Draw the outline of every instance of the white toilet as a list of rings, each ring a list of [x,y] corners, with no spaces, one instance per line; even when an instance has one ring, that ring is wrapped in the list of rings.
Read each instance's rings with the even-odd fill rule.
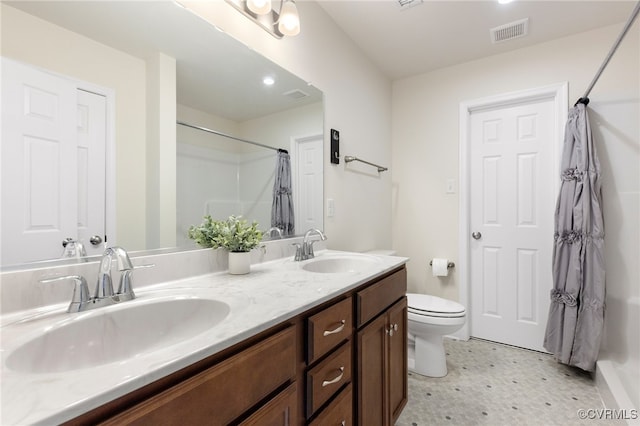
[[[447,371],[443,340],[443,336],[454,333],[464,325],[466,318],[465,306],[453,301],[430,295],[407,293],[408,305],[408,359],[409,370],[422,375],[432,377],[446,377]]]

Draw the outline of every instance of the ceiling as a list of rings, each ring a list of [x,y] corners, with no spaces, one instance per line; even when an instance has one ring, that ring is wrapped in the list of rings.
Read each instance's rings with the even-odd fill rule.
[[[242,121],[321,100],[323,96],[319,91],[237,42],[171,1],[1,1],[135,56],[146,57],[154,52],[163,51],[177,59],[178,99],[180,103],[237,121]],[[500,5],[497,0],[447,1],[424,0],[422,4],[402,10],[395,0],[316,0],[320,5],[380,70],[393,80],[543,42],[571,34],[626,21],[635,5],[635,0],[578,1],[516,0],[512,4]],[[489,29],[523,18],[529,18],[529,36],[495,44],[491,43]],[[279,76],[277,87],[267,92],[261,82],[263,75]],[[282,94],[292,90],[299,90],[312,94],[307,99],[293,101]],[[301,15],[303,32],[305,17]]]
[[[608,25],[626,22],[636,4],[636,0],[618,1],[550,1],[544,0],[530,1],[516,0],[511,3],[503,5],[494,0],[457,1],[453,0],[443,1],[425,0],[420,4],[403,9],[398,6],[398,0],[319,0],[320,5],[355,43],[387,76],[393,80],[497,54]],[[529,18],[529,32],[527,36],[495,44],[491,43],[490,28],[510,23],[524,18]],[[302,30],[304,32],[304,16],[301,16]]]

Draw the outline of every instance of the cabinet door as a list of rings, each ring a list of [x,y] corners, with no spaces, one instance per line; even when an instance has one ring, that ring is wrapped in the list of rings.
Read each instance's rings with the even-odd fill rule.
[[[133,425],[227,425],[296,376],[296,327],[290,327],[252,346],[224,361],[152,397],[132,408],[108,420],[103,424],[120,426],[124,424]]]
[[[389,325],[389,329],[393,330],[393,334],[389,333],[389,400],[391,420],[390,424],[395,424],[403,409],[407,402],[408,391],[407,388],[407,378],[408,374],[407,367],[407,302],[405,297],[389,309],[388,313]]]
[[[387,315],[381,315],[358,333],[357,361],[358,379],[358,399],[357,403],[358,411],[358,425],[367,426],[387,425],[387,400],[385,394],[387,375],[387,356],[386,343]]]

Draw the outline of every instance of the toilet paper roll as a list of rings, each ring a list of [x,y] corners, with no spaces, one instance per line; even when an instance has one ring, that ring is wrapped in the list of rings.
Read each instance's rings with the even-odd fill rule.
[[[434,277],[440,277],[440,276],[444,277],[448,276],[448,265],[449,261],[445,258],[434,258],[432,261],[432,273]]]

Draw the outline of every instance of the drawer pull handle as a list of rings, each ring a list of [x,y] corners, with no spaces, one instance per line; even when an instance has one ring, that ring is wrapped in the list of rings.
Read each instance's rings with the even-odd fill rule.
[[[327,331],[325,330],[323,334],[324,338],[325,337],[329,335],[334,334],[341,332],[344,329],[346,322],[345,320],[341,320],[340,325],[336,328],[333,330]]]
[[[339,382],[342,378],[344,374],[344,369],[345,367],[344,366],[339,368],[340,372],[340,374],[335,378],[331,380],[327,380],[323,381],[322,386],[323,387],[325,387],[331,384],[333,384]]]
[[[342,420],[341,425],[342,426],[346,426],[346,420]]]

